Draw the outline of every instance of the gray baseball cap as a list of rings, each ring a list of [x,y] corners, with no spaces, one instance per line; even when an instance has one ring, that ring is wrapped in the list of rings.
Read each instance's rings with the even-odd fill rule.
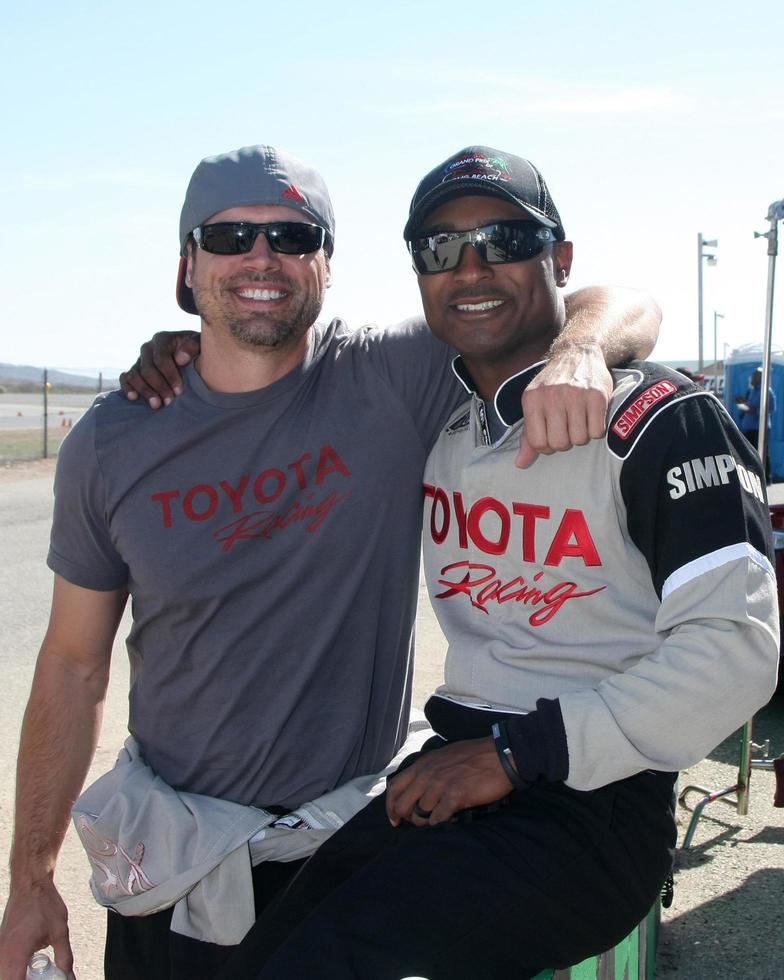
[[[329,256],[333,252],[335,225],[333,209],[325,182],[317,171],[285,151],[266,145],[254,145],[202,160],[191,177],[180,217],[179,233],[181,258],[178,272],[176,295],[180,307],[190,313],[197,313],[192,291],[185,283],[185,245],[192,231],[217,213],[230,208],[246,205],[276,205],[289,207],[299,211],[325,229],[326,235],[324,248]]]

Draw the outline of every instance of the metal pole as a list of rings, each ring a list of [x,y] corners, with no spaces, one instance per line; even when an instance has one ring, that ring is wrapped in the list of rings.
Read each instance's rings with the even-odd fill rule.
[[[739,815],[744,816],[748,814],[751,771],[751,757],[753,744],[753,716],[744,726],[741,732],[741,740],[737,792],[737,811]]]
[[[770,205],[767,217],[770,227],[767,233],[755,233],[755,237],[765,237],[768,242],[767,253],[769,257],[767,285],[766,315],[760,400],[760,409],[758,439],[758,450],[764,466],[767,455],[768,433],[768,409],[771,361],[773,308],[775,277],[775,269],[778,246],[778,221],[784,217],[784,201],[778,201]]]
[[[715,247],[719,244],[717,239],[705,240],[701,232],[698,235],[698,355],[698,371],[702,374],[704,365],[703,328],[703,258],[706,258],[709,264],[715,265],[717,260],[715,254],[703,252],[705,247]]]
[[[717,320],[720,318],[725,318],[723,314],[719,313],[714,310],[714,375],[716,379],[715,384],[715,393],[718,394],[718,360],[717,337]]]
[[[43,376],[43,458],[48,459],[48,373],[48,369],[44,367]]]
[[[717,322],[718,314],[714,310],[714,320],[713,341],[714,363],[714,377],[716,376],[717,372],[718,359],[717,354]]]
[[[698,235],[698,372],[702,374],[703,366],[703,236],[701,232]]]
[[[768,437],[768,409],[771,362],[773,301],[775,276],[775,266],[778,242],[778,220],[784,216],[784,202],[780,201],[770,205],[767,216],[770,225],[769,231],[763,235],[769,240],[767,252],[769,257],[766,310],[766,326],[764,338],[758,437],[758,449],[764,472],[768,469],[766,465]],[[751,758],[753,723],[753,718],[746,723],[741,736],[741,753],[738,782],[738,813],[745,816],[748,812],[749,790],[752,763]]]
[[[755,768],[767,768],[768,745],[758,746],[753,741],[753,717],[742,727],[738,776],[736,785],[715,792],[705,791],[707,794],[695,810],[684,843],[684,848],[689,848],[701,812],[708,803],[719,800],[735,805],[740,816],[748,814],[751,772]],[[769,262],[768,274],[765,335],[760,398],[760,414],[758,450],[764,466],[767,448],[767,420],[768,396],[771,362],[773,300],[775,277],[775,263],[778,241],[777,222],[784,219],[784,198],[770,205],[767,216],[771,227],[767,233],[754,233],[755,237],[767,237]],[[680,794],[679,801],[683,804],[687,794],[694,790],[704,791],[702,787],[688,786]],[[752,751],[762,749],[765,755],[762,760],[752,760]],[[728,797],[734,790],[736,794],[735,801]]]

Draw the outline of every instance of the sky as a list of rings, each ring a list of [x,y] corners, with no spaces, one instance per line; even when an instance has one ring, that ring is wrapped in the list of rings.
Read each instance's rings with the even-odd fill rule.
[[[212,3],[140,0],[132,4],[45,1],[15,5],[5,14],[0,49],[3,125],[0,129],[0,194],[5,227],[0,239],[0,361],[64,369],[121,370],[134,361],[140,344],[158,329],[197,328],[198,320],[180,311],[174,299],[179,211],[190,174],[202,157],[263,141],[284,148],[319,168],[330,187],[337,218],[336,248],[324,317],[341,316],[351,324],[390,323],[419,311],[419,297],[401,236],[413,188],[424,174],[464,145],[481,144],[526,156],[540,166],[576,250],[570,287],[599,283],[645,288],[665,313],[655,357],[672,361],[698,358],[697,234],[718,240],[715,268],[703,261],[705,362],[713,361],[715,311],[718,357],[742,344],[763,342],[769,261],[764,238],[768,205],[784,197],[784,6],[779,0],[649,3],[563,0],[558,4],[401,1],[391,2]],[[784,282],[774,307],[774,345],[784,347]]]

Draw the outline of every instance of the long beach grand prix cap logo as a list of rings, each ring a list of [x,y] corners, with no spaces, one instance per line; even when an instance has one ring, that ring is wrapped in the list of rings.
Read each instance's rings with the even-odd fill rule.
[[[441,183],[450,181],[469,178],[497,182],[507,182],[513,179],[509,165],[505,158],[499,155],[492,156],[484,154],[474,153],[462,156],[452,162],[445,168]]]

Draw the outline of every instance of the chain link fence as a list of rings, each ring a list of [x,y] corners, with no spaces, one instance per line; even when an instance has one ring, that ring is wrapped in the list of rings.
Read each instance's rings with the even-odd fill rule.
[[[17,368],[12,365],[0,365],[0,464],[45,458],[56,456],[63,439],[100,392],[118,387],[117,378],[107,376],[96,370],[94,375],[76,375],[56,369]]]

